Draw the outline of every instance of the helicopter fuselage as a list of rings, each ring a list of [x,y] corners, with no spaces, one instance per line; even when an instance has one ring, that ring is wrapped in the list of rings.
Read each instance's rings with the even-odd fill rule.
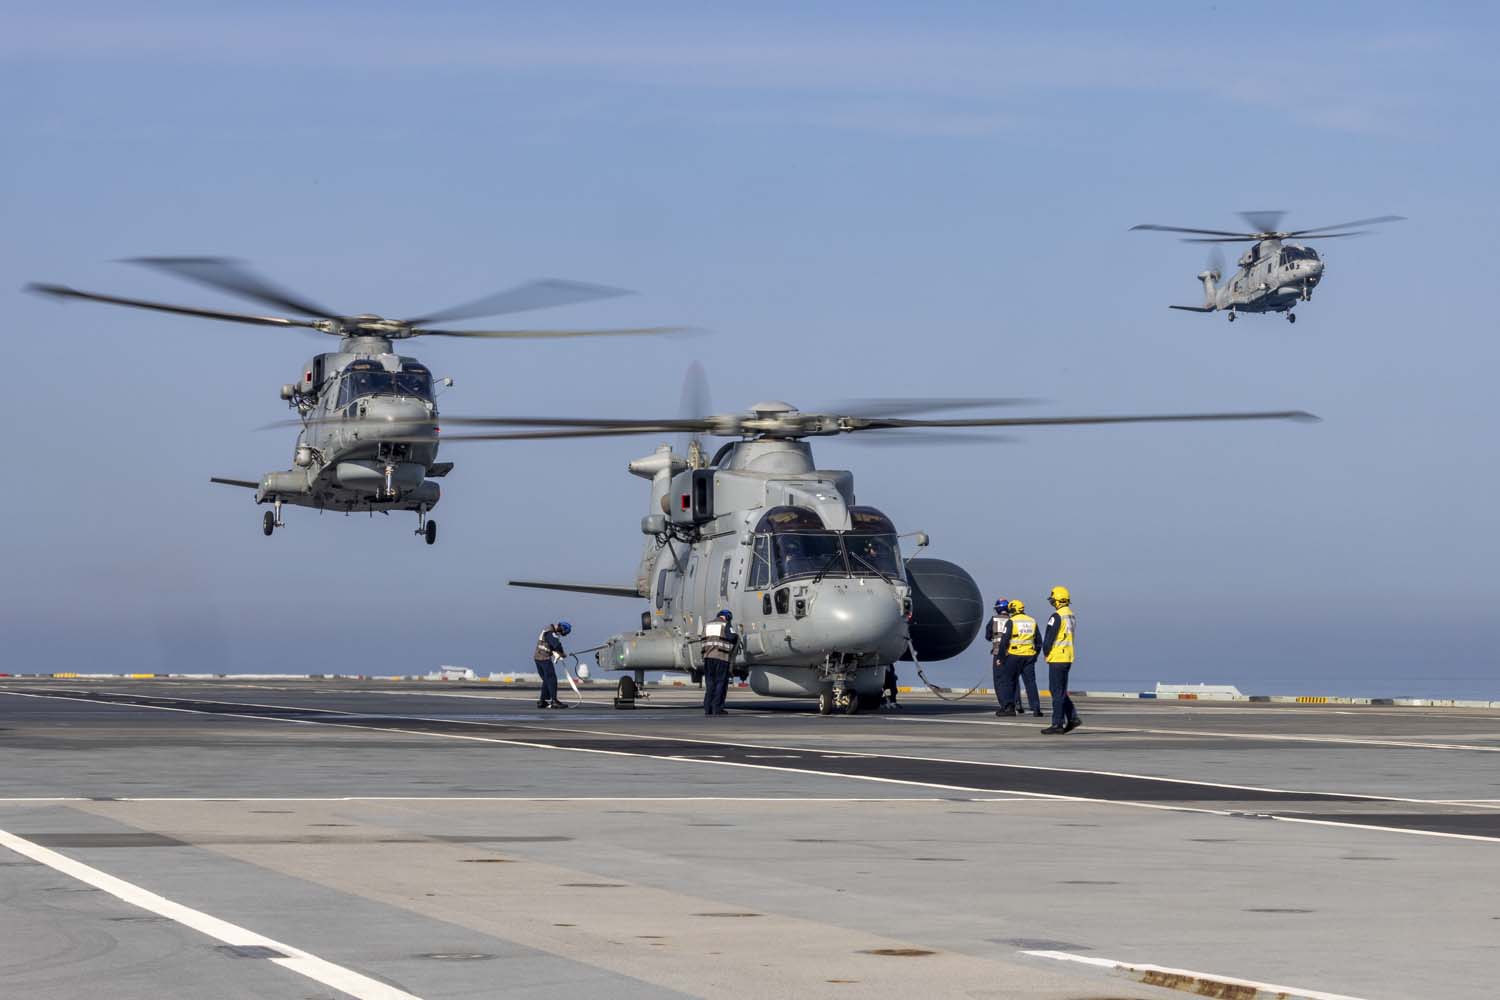
[[[730,609],[742,641],[733,665],[758,695],[819,699],[824,711],[847,711],[879,697],[886,666],[913,654],[913,614],[920,584],[901,552],[895,525],[877,509],[856,505],[852,473],[817,469],[805,441],[761,438],[728,444],[707,468],[692,468],[668,446],[630,465],[632,473],[652,480],[651,505],[641,529],[651,537],[643,553],[636,581],[637,594],[650,602],[640,630],[611,637],[595,656],[601,669],[621,671],[700,670],[702,629],[723,609]],[[922,659],[941,659],[963,650],[977,633],[981,610],[978,589],[960,568],[940,564],[969,582],[972,609],[966,620],[948,624],[947,649],[915,650]]]
[[[1236,312],[1263,313],[1289,313],[1300,302],[1308,301],[1323,277],[1324,263],[1314,249],[1272,239],[1257,242],[1239,259],[1237,268],[1222,285],[1217,285],[1221,275],[1212,270],[1201,272],[1198,276],[1204,287],[1205,297],[1204,307],[1182,307],[1204,312],[1227,311],[1233,316]]]
[[[430,371],[414,358],[394,354],[387,339],[369,336],[345,338],[339,351],[317,355],[304,368],[297,382],[283,387],[282,396],[304,418],[294,449],[292,469],[264,474],[256,491],[257,503],[283,503],[326,510],[349,512],[404,510],[424,514],[437,504],[442,493],[433,478],[447,474],[452,463],[438,463],[437,410]]]

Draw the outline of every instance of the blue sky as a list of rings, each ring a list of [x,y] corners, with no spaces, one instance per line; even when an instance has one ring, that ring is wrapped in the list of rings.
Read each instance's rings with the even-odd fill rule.
[[[869,395],[1029,395],[1041,413],[1304,406],[1324,424],[1031,430],[1010,444],[887,449],[820,441],[822,465],[855,469],[858,493],[973,572],[987,592],[1040,598],[1054,581],[1073,587],[1085,627],[1084,687],[1223,680],[1249,689],[1499,694],[1492,374],[1500,356],[1486,285],[1497,266],[1496,14],[1490,5],[1299,5],[1292,19],[1246,5],[549,5],[216,5],[11,4],[0,14],[1,272],[10,287],[11,465],[0,616],[12,669],[407,671],[453,662],[484,670],[523,667],[537,626],[566,615],[591,642],[635,620],[629,603],[507,591],[509,576],[630,580],[645,486],[623,471],[653,440],[451,447],[438,547],[419,546],[407,518],[345,519],[292,510],[287,530],[266,541],[247,495],[206,482],[288,467],[291,436],[254,428],[287,415],[275,394],[325,338],[35,299],[17,291],[29,279],[219,306],[232,300],[111,261],[140,254],[229,254],[338,309],[408,315],[544,275],[637,288],[632,298],[534,314],[558,325],[700,324],[713,334],[691,341],[525,344],[415,343],[413,352],[456,381],[446,413],[674,414],[687,364],[704,360],[718,410],[776,396],[804,406]],[[1327,279],[1298,322],[1171,313],[1166,304],[1197,302],[1201,248],[1126,230],[1138,221],[1227,228],[1241,209],[1284,209],[1303,226],[1394,212],[1410,221],[1325,247]],[[937,672],[970,683],[985,664],[980,646]]]

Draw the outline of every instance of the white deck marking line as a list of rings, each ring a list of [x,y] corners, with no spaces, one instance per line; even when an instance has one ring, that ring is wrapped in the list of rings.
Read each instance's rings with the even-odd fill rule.
[[[161,706],[111,702],[91,702],[119,707],[139,707],[201,715],[393,733],[412,737],[445,738],[546,750],[735,767],[832,778],[980,793],[1002,793],[1009,796],[1056,802],[1080,802],[1161,811],[1233,817],[1246,815],[1243,811],[1181,805],[1177,803],[1152,803],[1129,800],[1025,791],[1014,789],[995,790],[934,782],[822,771],[806,768],[658,754],[565,746],[467,734],[416,731],[358,723],[315,721]],[[1500,840],[1492,838],[1324,820],[1300,820],[1310,824],[1359,828],[1412,835],[1445,837],[1472,840]],[[69,695],[23,694],[19,692],[1,692],[28,697],[91,701]],[[1357,795],[1346,796],[1388,802],[1428,802],[1424,800]],[[897,757],[901,759],[944,761],[939,758]],[[1256,814],[1266,818],[1284,819],[1272,814]],[[872,758],[898,755],[860,754]],[[948,761],[952,763],[982,763],[966,761]],[[1296,793],[1301,794],[1341,794],[1337,793]],[[1105,774],[1111,772],[1071,772]],[[426,720],[443,723],[451,720]],[[1246,786],[1209,786],[1239,788]],[[1068,769],[1042,768],[1061,771]],[[1146,779],[1171,781],[1175,779]]]
[[[1030,801],[1019,797],[889,796],[870,797],[716,796],[354,796],[273,796],[251,797],[216,796],[192,797],[127,797],[77,800],[96,804],[123,803],[284,803],[383,802],[586,803],[697,803],[702,802],[795,804],[908,803]],[[0,799],[0,804],[10,801],[29,801]]]
[[[1465,834],[1432,830],[1416,831],[1405,828],[1377,824],[1356,822],[1359,814],[1351,814],[1351,821],[1342,821],[1270,814],[1270,818],[1282,822],[1296,823],[1308,825],[1326,825],[1386,832],[1420,832],[1424,835],[1432,837],[1487,842],[1500,842],[1500,836],[1477,834]]]
[[[1500,753],[1500,745],[1487,745],[1368,739],[1353,737],[1334,737],[1299,734],[1269,734],[1111,726],[1089,726],[1090,732],[1117,735],[1160,735],[1236,739],[1269,742],[1303,742],[1413,749],[1469,751]],[[997,720],[885,715],[880,717],[891,722],[930,723],[1005,727],[1032,728],[1036,723],[1006,722]]]
[[[842,756],[859,759],[887,759],[1110,777],[1210,788],[1296,795],[1318,795],[1382,802],[1435,805],[1434,800],[1373,794],[1256,786],[1100,770],[888,753],[846,751]],[[123,702],[99,702],[75,695],[34,693],[0,690],[0,694],[82,701],[126,707],[142,707],[208,715],[218,715],[304,724],[401,732],[410,735],[467,738],[528,747],[676,760],[694,759],[682,755],[616,752],[592,748],[563,747],[514,739],[469,737],[450,733],[418,732],[368,724],[335,723],[324,720],[294,719]],[[747,743],[721,739],[706,739],[674,735],[669,737],[615,731],[546,726],[520,727],[535,732],[679,742],[757,750],[794,751],[799,754],[820,755],[822,750],[804,747]],[[337,715],[355,715],[363,719],[381,719],[449,724],[458,720],[421,716],[402,716],[297,708],[293,706],[227,702],[217,704],[276,709],[309,711]],[[1007,793],[1065,800],[1118,801],[1004,789]],[[808,771],[832,777],[869,777],[831,772]],[[991,790],[932,783],[929,787],[956,788],[978,791]],[[492,727],[499,724],[471,720],[467,725]],[[120,692],[103,692],[120,697],[136,697]],[[730,763],[706,759],[704,763]],[[909,782],[918,785],[929,785],[924,782]],[[782,767],[778,770],[798,770]]]
[[[1073,962],[1116,971],[1125,971],[1140,981],[1151,974],[1182,978],[1211,987],[1216,985],[1249,988],[1276,998],[1285,997],[1307,1000],[1362,1000],[1349,995],[1279,985],[1233,977],[1142,963],[1131,963],[1100,957],[1085,956],[1060,951],[1038,950],[1023,950],[1021,954],[1034,957]],[[1203,990],[1195,990],[1203,995],[1220,995]]]
[[[421,1000],[415,995],[383,983],[294,947],[173,901],[4,830],[0,830],[0,846],[112,895],[126,903],[159,915],[231,946],[257,946],[273,949],[285,956],[266,960],[360,1000]]]

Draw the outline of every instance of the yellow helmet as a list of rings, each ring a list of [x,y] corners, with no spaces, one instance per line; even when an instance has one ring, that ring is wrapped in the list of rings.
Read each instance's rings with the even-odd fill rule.
[[[1008,606],[1008,610],[1012,615],[1016,614],[1023,613],[1025,609],[1024,601],[1017,599],[1010,599]]]
[[[1071,596],[1067,587],[1059,585],[1051,588],[1049,598],[1049,602],[1057,606],[1062,606],[1070,604]]]

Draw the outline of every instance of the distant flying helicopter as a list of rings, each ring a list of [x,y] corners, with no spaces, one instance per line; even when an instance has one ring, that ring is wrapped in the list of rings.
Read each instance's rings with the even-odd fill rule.
[[[262,529],[266,537],[282,526],[282,504],[346,513],[406,511],[418,514],[417,534],[431,546],[437,539],[437,522],[428,516],[442,496],[437,480],[452,471],[453,462],[438,462],[438,412],[433,379],[428,368],[413,357],[395,354],[392,342],[420,336],[513,339],[659,334],[681,329],[671,327],[577,330],[459,330],[431,328],[429,324],[571,304],[630,294],[622,289],[555,279],[536,281],[455,307],[397,321],[371,314],[341,315],[281,289],[236,262],[220,257],[139,258],[131,261],[307,318],[253,315],[92,293],[52,284],[30,284],[27,290],[61,299],[78,299],[248,324],[309,329],[341,338],[337,351],[317,354],[303,368],[294,382],[281,386],[280,397],[301,416],[291,470],[267,472],[259,481],[213,477],[210,482],[255,490],[255,503],[273,505],[263,514]]]
[[[1289,323],[1297,320],[1292,308],[1299,302],[1310,301],[1313,290],[1322,280],[1325,264],[1315,249],[1289,240],[1300,237],[1306,240],[1353,236],[1367,231],[1353,228],[1403,220],[1404,217],[1392,215],[1356,220],[1337,225],[1283,232],[1276,229],[1285,212],[1239,212],[1254,231],[1245,233],[1144,224],[1131,227],[1132,231],[1140,230],[1198,234],[1202,237],[1183,240],[1196,243],[1223,243],[1248,242],[1253,244],[1239,259],[1237,269],[1222,286],[1218,285],[1223,269],[1222,255],[1215,249],[1208,269],[1196,275],[1203,284],[1205,299],[1203,306],[1170,305],[1172,309],[1199,312],[1227,311],[1231,323],[1239,312],[1284,314]]]
[[[702,671],[702,627],[727,607],[743,640],[733,665],[755,693],[771,697],[816,699],[821,713],[851,713],[878,703],[885,666],[900,660],[933,661],[958,656],[971,644],[985,616],[984,602],[973,578],[955,563],[929,558],[903,558],[899,539],[913,536],[919,548],[928,544],[923,532],[900,535],[890,517],[856,498],[853,472],[818,468],[807,437],[862,433],[874,438],[951,439],[960,428],[1314,418],[1302,411],[1106,416],[915,418],[909,414],[1009,404],[1015,400],[899,400],[868,400],[843,413],[808,413],[780,401],[759,402],[746,413],[673,419],[449,418],[444,426],[496,429],[443,435],[449,441],[691,434],[685,455],[666,444],[629,464],[629,472],[650,482],[648,511],[639,528],[647,536],[634,582],[617,584],[512,580],[510,585],[646,600],[640,629],[609,637],[595,655],[599,668],[629,674],[621,679],[616,705],[629,706],[647,671]],[[699,435],[733,438],[706,461]]]

